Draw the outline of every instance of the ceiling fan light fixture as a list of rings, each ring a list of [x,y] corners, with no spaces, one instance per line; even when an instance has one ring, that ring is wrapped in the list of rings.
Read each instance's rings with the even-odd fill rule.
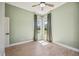
[[[45,5],[46,4],[42,3],[41,2],[40,7],[45,7]]]

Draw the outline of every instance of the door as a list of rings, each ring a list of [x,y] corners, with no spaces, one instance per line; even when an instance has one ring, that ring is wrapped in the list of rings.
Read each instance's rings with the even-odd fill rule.
[[[38,16],[35,18],[36,22],[35,20],[35,24],[34,28],[35,26],[35,31],[33,31],[37,34],[33,36],[35,36],[37,40],[43,40],[47,41],[52,42],[52,35],[51,22],[51,13],[47,14],[49,15],[42,16]]]
[[[37,39],[40,40],[45,40],[46,42],[47,38],[47,16],[38,16],[37,21]]]
[[[10,23],[9,25],[9,17],[5,17],[5,47],[8,47],[9,45],[9,31],[10,33],[9,27]]]

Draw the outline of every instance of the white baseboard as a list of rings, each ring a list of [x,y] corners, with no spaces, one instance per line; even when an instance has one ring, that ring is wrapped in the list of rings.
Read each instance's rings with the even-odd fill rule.
[[[56,41],[52,42],[63,47],[70,49],[74,51],[79,52],[79,49],[71,47],[62,43],[56,42],[54,42]]]
[[[27,40],[29,41],[25,41],[16,43],[11,44],[8,46],[6,47],[9,47],[22,44],[27,43],[32,41],[34,40]]]

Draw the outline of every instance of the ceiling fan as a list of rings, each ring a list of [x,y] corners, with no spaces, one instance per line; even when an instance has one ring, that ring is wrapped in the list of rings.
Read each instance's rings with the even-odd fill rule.
[[[40,2],[39,4],[31,6],[34,7],[38,6],[42,7],[49,6],[50,7],[54,7],[54,5],[46,3],[47,2]]]

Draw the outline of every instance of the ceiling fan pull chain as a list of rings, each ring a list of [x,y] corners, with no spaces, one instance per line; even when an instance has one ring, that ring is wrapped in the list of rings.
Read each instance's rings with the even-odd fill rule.
[[[42,6],[41,8],[42,12],[44,9]]]

